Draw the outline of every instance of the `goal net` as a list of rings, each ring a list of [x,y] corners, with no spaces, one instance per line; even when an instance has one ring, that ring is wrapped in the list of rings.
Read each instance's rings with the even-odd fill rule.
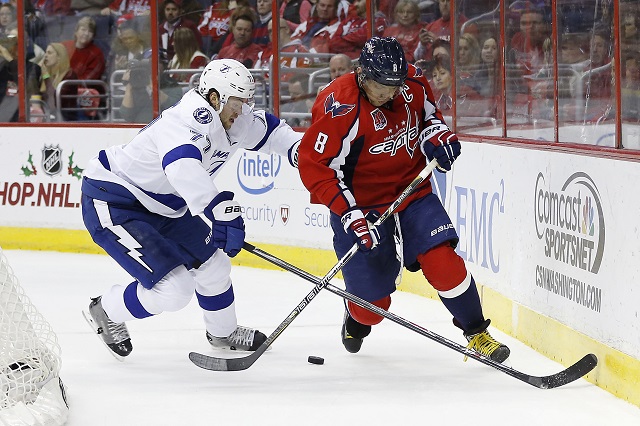
[[[42,425],[51,426],[64,424],[67,420],[68,412],[63,386],[59,376],[61,364],[61,351],[57,338],[50,325],[38,311],[26,295],[9,265],[3,251],[0,246],[0,425],[20,426],[25,425]]]

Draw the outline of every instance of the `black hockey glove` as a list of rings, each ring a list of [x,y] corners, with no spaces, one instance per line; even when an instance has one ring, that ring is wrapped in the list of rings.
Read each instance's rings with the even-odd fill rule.
[[[456,135],[452,133],[445,123],[437,119],[427,120],[427,126],[422,132],[419,137],[419,141],[422,151],[429,160],[436,158],[438,165],[438,169],[443,172],[451,171],[452,164],[461,152],[461,145]]]
[[[376,248],[380,240],[380,235],[377,229],[372,226],[371,222],[368,222],[360,209],[353,209],[344,214],[341,219],[345,232],[351,236],[353,242],[358,244],[358,249],[366,254],[367,254]]]
[[[223,250],[228,256],[233,257],[239,253],[243,246],[245,238],[245,228],[244,221],[241,215],[241,208],[239,203],[233,200],[234,193],[227,191],[223,191],[212,200],[204,211],[205,216],[211,221],[212,235],[213,243],[215,247]]]

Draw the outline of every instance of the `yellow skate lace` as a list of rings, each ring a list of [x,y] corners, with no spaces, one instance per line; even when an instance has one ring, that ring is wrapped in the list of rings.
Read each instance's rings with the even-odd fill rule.
[[[485,356],[490,357],[493,352],[502,345],[494,339],[486,330],[473,336],[469,341],[467,348],[471,349]],[[466,362],[469,356],[465,355],[464,362]]]

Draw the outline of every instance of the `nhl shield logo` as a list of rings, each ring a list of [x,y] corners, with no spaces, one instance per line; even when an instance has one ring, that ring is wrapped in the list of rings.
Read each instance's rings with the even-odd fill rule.
[[[54,145],[47,146],[46,144],[42,151],[42,166],[45,173],[51,176],[58,174],[62,171],[62,151],[59,145],[53,146]]]
[[[290,213],[290,206],[288,205],[280,205],[280,218],[283,224],[286,225],[288,224]]]
[[[375,130],[378,131],[383,129],[386,127],[387,123],[386,117],[384,116],[383,112],[376,108],[376,109],[371,112],[372,117]]]

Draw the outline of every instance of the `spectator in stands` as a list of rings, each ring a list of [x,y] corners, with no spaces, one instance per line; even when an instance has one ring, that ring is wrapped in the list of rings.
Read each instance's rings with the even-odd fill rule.
[[[303,45],[301,39],[291,40],[291,31],[285,19],[279,18],[279,31],[280,53],[309,53],[309,50]],[[280,56],[280,63],[281,67],[294,68],[308,68],[311,64],[309,57],[296,57]],[[272,57],[272,45],[270,45],[258,54],[258,58],[253,68],[269,70],[271,65]],[[273,19],[267,24],[268,32],[270,43],[271,41]],[[282,81],[286,81],[291,75],[291,73],[285,73],[280,76]]]
[[[212,0],[212,4],[207,9],[203,15],[197,27],[202,36],[203,42],[203,52],[211,58],[215,56],[220,50],[230,31],[230,22],[232,10],[236,6],[230,6],[230,0],[220,0],[218,1]],[[247,4],[243,1],[242,6]]]
[[[167,68],[171,70],[180,69],[203,69],[209,61],[206,55],[199,50],[199,46],[195,34],[190,28],[184,27],[180,27],[173,32],[175,47],[175,54],[169,63]],[[188,82],[194,73],[181,73],[179,74],[171,74],[170,77],[177,81]]]
[[[352,62],[350,57],[344,54],[340,53],[335,55],[330,59],[329,64],[330,77],[331,81],[335,80],[338,77],[348,73],[352,71],[353,67]]]
[[[135,123],[147,123],[153,119],[153,101],[152,96],[151,65],[148,59],[132,62],[124,74],[122,81],[125,87],[125,92],[124,97],[120,106],[120,114],[125,121]],[[180,100],[183,93],[181,88],[176,85],[165,82],[161,80],[160,84],[162,88],[159,92],[160,112],[170,107]],[[160,76],[164,75],[161,71]]]
[[[18,121],[18,82],[17,49],[17,37],[12,37],[8,34],[0,36],[0,122],[14,122]]]
[[[352,59],[358,58],[365,42],[369,39],[368,30],[368,23],[366,17],[366,0],[355,0],[353,4],[349,7],[347,17],[341,22],[336,31],[329,39],[329,50],[333,53],[344,53]],[[378,11],[374,17],[374,36],[382,36],[386,28],[388,27],[388,23],[384,15]]]
[[[40,91],[42,98],[47,104],[51,112],[56,111],[56,91],[60,82],[67,80],[74,80],[77,78],[73,70],[70,65],[70,60],[66,49],[62,43],[50,43],[45,51],[45,55],[43,60],[40,64],[41,71],[40,76]],[[77,101],[78,87],[70,84],[64,86],[60,92],[61,98],[61,108],[70,108],[70,110],[63,110],[61,118],[67,121],[76,119],[77,115]]]
[[[491,35],[484,40],[481,51],[481,60],[480,69],[475,78],[477,83],[476,86],[480,88],[479,92],[483,97],[491,98],[499,94],[500,83],[499,54],[497,41],[496,37]]]
[[[309,113],[315,99],[315,97],[309,95],[308,88],[309,76],[304,74],[296,74],[289,79],[288,84],[288,89],[290,100],[282,104],[280,110],[281,114],[286,117],[286,113]],[[293,127],[308,127],[311,116],[307,118],[297,117],[289,117],[285,118],[286,122]]]
[[[159,27],[158,34],[159,39],[161,60],[166,63],[170,62],[174,56],[175,52],[174,41],[174,33],[177,28],[187,28],[192,30],[197,44],[197,50],[202,50],[202,38],[196,24],[190,20],[183,17],[182,0],[163,0],[163,9],[165,20]]]
[[[313,11],[311,18],[301,23],[292,34],[291,39],[301,39],[303,45],[309,49],[312,53],[329,53],[329,39],[336,31],[340,24],[337,12],[340,0],[318,0]]]
[[[480,66],[480,55],[481,53],[479,44],[477,38],[473,35],[469,33],[465,33],[460,36],[458,44],[458,61],[456,64],[456,72],[458,73],[458,77],[463,83],[473,87],[476,91],[480,90],[475,78]]]
[[[432,74],[432,88],[437,107],[446,115],[452,114],[453,103],[452,94],[452,90],[454,79],[451,70],[451,62],[449,57],[444,56],[440,56],[435,59]],[[484,114],[487,111],[483,104],[480,108],[482,98],[473,88],[465,84],[459,84],[456,87],[456,107],[458,116],[463,116],[474,115],[479,116]]]
[[[384,30],[383,37],[394,37],[403,47],[405,54],[406,60],[411,63],[415,62],[414,53],[419,41],[419,35],[422,25],[419,21],[420,13],[417,3],[412,0],[400,0],[396,5],[394,13],[395,23]]]
[[[252,68],[257,60],[259,54],[264,48],[252,42],[253,27],[256,19],[255,13],[250,7],[242,7],[235,9],[231,17],[231,31],[233,36],[233,40],[232,44],[221,49],[217,58],[222,59],[228,58],[237,60],[248,68]]]
[[[272,0],[257,0],[257,4],[256,9],[258,17],[253,33],[252,39],[253,43],[257,44],[265,48],[270,42],[268,31],[268,25],[271,21],[272,15]]]
[[[311,16],[311,12],[313,5],[309,0],[283,0],[279,10],[280,16],[286,20],[291,32],[294,32],[298,25],[308,20]]]
[[[611,52],[612,42],[610,34],[607,30],[601,29],[597,29],[592,33],[589,50],[590,70],[596,70],[586,79],[585,95],[601,98],[610,98],[612,93],[611,90],[611,68],[606,69],[600,68],[611,63]]]
[[[151,51],[146,41],[138,29],[135,21],[125,21],[118,27],[117,36],[114,41],[111,50],[111,58],[109,62],[113,70],[122,70],[127,68],[129,62],[133,60],[138,60],[150,57]]]
[[[0,5],[0,36],[6,36],[13,28],[17,28],[16,14],[15,7],[9,3],[4,4]]]
[[[68,2],[71,10],[77,15],[101,15],[103,10],[108,9],[113,0],[72,0]],[[62,3],[60,0],[58,3]]]
[[[78,22],[74,34],[74,39],[63,42],[70,58],[70,64],[78,79],[87,80],[101,80],[105,71],[105,59],[102,50],[93,42],[96,29],[96,22],[91,16],[84,16]]]
[[[630,50],[622,53],[622,63],[623,67],[621,92],[622,96],[622,118],[627,122],[640,122],[640,51],[636,51]]]
[[[330,82],[343,75],[353,71],[353,67],[351,58],[344,54],[337,54],[332,56],[329,62]],[[317,92],[318,94],[328,86],[329,84],[322,86],[318,88]]]
[[[517,65],[523,75],[532,75],[537,73],[542,67],[544,63],[543,43],[548,36],[547,24],[545,22],[544,10],[530,5],[520,13],[519,28],[521,29],[512,37],[510,45],[510,63]]]
[[[146,16],[150,14],[150,0],[112,0],[109,4],[109,6],[102,9],[101,12],[102,15],[108,15],[123,16],[128,19],[139,16]]]
[[[419,42],[414,53],[415,60],[422,59],[431,60],[432,45],[437,39],[441,39],[451,42],[453,20],[450,11],[450,0],[438,0],[438,5],[441,16],[439,19],[428,24],[419,32]],[[468,21],[467,17],[461,14],[457,14],[457,31],[460,32],[462,25]],[[476,24],[465,25],[465,33],[470,33],[477,37],[478,31]]]

